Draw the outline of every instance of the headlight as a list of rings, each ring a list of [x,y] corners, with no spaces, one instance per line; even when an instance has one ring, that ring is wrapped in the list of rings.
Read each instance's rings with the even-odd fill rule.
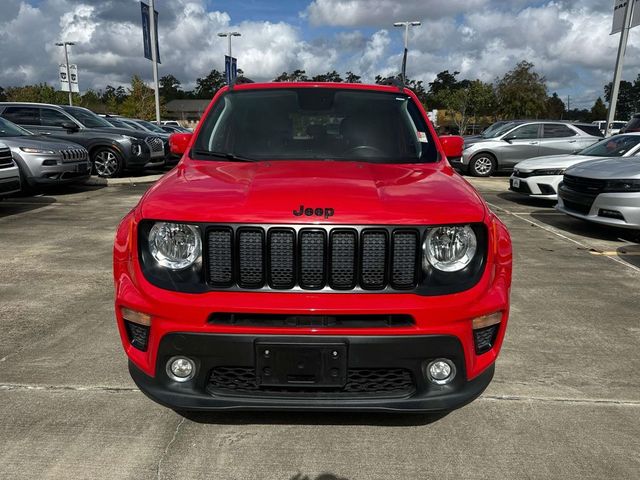
[[[19,147],[20,150],[26,153],[35,154],[55,154],[56,152],[51,150],[35,148],[27,147]]]
[[[619,180],[610,180],[606,182],[605,191],[608,192],[624,193],[629,192],[640,192],[640,179],[621,179]]]
[[[158,222],[151,228],[148,239],[149,245],[149,250],[154,259],[162,266],[174,270],[182,270],[191,266],[200,258],[202,250],[200,233],[198,227],[186,224],[181,224],[162,222]]]
[[[423,269],[427,272],[431,267],[444,272],[455,272],[461,270],[471,263],[474,257],[477,249],[477,239],[475,233],[469,225],[462,226],[446,226],[430,228],[422,245],[423,257],[422,261]]]
[[[139,142],[140,140],[138,138],[131,136],[123,134],[120,135],[131,142]]]
[[[538,170],[534,170],[532,175],[541,176],[563,175],[564,175],[565,169],[540,169]]]

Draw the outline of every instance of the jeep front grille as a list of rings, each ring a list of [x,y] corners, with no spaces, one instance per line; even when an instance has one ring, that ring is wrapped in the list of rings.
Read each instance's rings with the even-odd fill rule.
[[[10,149],[0,149],[0,169],[7,168],[14,166],[14,161],[13,163],[12,155]]]
[[[65,163],[75,162],[86,161],[88,157],[88,152],[84,149],[66,149],[60,151],[62,157],[62,161]]]
[[[305,227],[285,227],[213,226],[207,229],[206,240],[207,249],[205,260],[208,283],[214,287],[247,289],[304,290],[352,290],[358,288],[365,290],[406,290],[414,288],[418,282],[420,237],[418,229],[406,228],[352,228],[319,226]]]

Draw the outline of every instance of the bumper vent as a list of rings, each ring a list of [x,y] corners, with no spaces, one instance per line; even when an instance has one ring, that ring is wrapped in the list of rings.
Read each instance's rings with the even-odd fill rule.
[[[491,349],[495,342],[496,337],[498,330],[499,325],[493,325],[488,327],[479,329],[473,331],[474,336],[475,350],[477,355],[485,353]]]
[[[303,290],[350,290],[358,288],[366,290],[410,290],[418,284],[420,235],[418,229],[396,228],[365,228],[361,230],[339,227],[290,228],[286,227],[265,228],[248,226],[215,226],[207,229],[206,238],[206,259],[208,283],[215,287],[248,289]]]
[[[147,351],[149,332],[149,326],[140,325],[126,320],[124,321],[129,342],[136,348],[142,351]]]
[[[11,152],[9,149],[0,149],[0,169],[13,167],[14,165]]]
[[[410,370],[399,368],[360,369],[348,369],[346,386],[337,388],[299,387],[259,387],[256,381],[255,368],[248,367],[218,366],[214,368],[211,373],[208,386],[208,392],[215,395],[251,393],[262,393],[268,395],[286,394],[287,396],[298,395],[329,396],[333,397],[350,396],[382,395],[403,396],[415,392],[415,384]]]

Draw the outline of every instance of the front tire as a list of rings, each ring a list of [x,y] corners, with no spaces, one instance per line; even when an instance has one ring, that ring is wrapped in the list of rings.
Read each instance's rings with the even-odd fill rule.
[[[496,159],[491,154],[481,153],[472,158],[469,164],[469,171],[470,175],[477,177],[489,177],[495,172],[497,165]]]
[[[91,157],[93,173],[102,178],[114,178],[120,176],[124,168],[124,162],[122,157],[118,152],[113,149],[104,147],[99,147],[93,151]]]

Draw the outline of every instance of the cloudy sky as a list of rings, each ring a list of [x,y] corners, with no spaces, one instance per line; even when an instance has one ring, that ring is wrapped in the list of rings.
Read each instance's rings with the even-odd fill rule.
[[[547,79],[550,92],[556,91],[565,99],[570,94],[572,106],[590,107],[612,75],[619,35],[610,35],[613,0],[362,0],[155,0],[160,14],[161,75],[174,74],[187,88],[213,68],[224,70],[223,57],[227,47],[226,40],[216,36],[217,32],[232,29],[242,33],[242,37],[234,40],[234,55],[247,76],[260,80],[270,80],[283,71],[299,68],[312,75],[334,69],[342,73],[349,70],[371,81],[376,74],[386,75],[397,73],[401,61],[402,41],[401,29],[391,27],[394,20],[422,20],[422,26],[411,31],[408,76],[429,82],[442,70],[459,70],[462,78],[493,80],[524,59],[531,61]],[[62,39],[77,42],[70,52],[72,63],[78,63],[81,89],[127,84],[134,73],[151,80],[151,63],[143,57],[139,2],[135,0],[0,0],[0,87],[47,81],[55,85],[62,50],[53,43]],[[625,65],[625,78],[633,80],[640,71],[640,30],[631,30]]]

